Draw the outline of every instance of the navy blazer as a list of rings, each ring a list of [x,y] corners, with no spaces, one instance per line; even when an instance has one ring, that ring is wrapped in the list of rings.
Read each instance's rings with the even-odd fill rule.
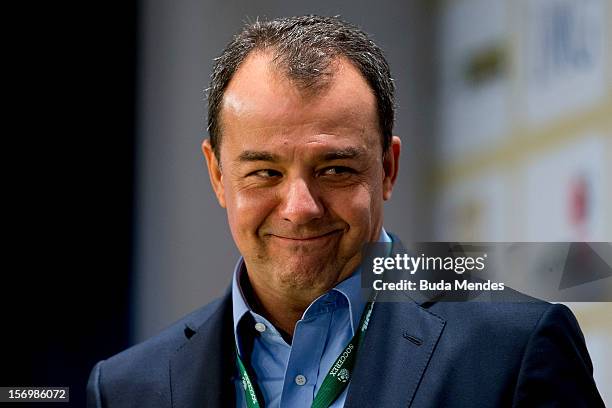
[[[504,302],[458,302],[434,301],[426,297],[400,302],[379,302],[375,304],[364,341],[360,349],[349,386],[345,408],[374,407],[604,407],[592,376],[592,364],[578,323],[568,307],[535,300],[506,288]],[[145,407],[150,408],[235,407],[235,366],[231,295],[229,291],[220,299],[196,311],[154,337],[96,365],[92,371],[88,385],[88,407]]]

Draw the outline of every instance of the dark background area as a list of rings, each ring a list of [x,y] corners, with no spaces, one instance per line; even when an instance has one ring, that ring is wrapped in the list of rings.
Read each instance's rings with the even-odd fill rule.
[[[114,354],[128,345],[130,312],[128,302],[132,264],[131,254],[133,217],[134,143],[137,48],[137,1],[105,3],[49,2],[28,3],[4,14],[10,25],[5,27],[4,82],[3,187],[4,263],[1,286],[2,345],[0,355],[0,386],[70,386],[71,406],[85,406],[85,386],[89,372],[96,361]]]

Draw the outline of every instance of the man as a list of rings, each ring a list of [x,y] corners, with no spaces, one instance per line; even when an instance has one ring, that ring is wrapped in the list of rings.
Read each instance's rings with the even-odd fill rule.
[[[231,232],[242,256],[235,269],[230,291],[223,298],[198,310],[155,337],[96,365],[88,385],[88,404],[93,407],[141,406],[146,407],[319,407],[558,406],[602,406],[593,380],[591,363],[579,327],[568,308],[543,302],[515,303],[437,302],[419,297],[400,303],[368,302],[360,296],[361,251],[365,242],[392,242],[393,252],[401,252],[400,241],[383,230],[383,201],[390,199],[399,168],[400,138],[392,136],[394,87],[388,66],[380,49],[361,30],[336,18],[306,16],[250,24],[234,39],[216,62],[209,95],[209,139],[202,144],[212,185],[220,205],[226,209]]]

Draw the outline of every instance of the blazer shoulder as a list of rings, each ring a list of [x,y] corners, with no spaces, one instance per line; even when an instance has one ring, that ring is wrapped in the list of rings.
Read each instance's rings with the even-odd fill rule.
[[[225,306],[231,305],[231,296],[227,295],[210,303],[182,318],[154,336],[96,364],[90,377],[90,381],[94,381],[98,384],[100,389],[107,389],[124,384],[145,383],[152,383],[167,384],[168,366],[169,358],[202,326],[215,315]]]
[[[568,406],[579,407],[605,407],[593,378],[593,366],[588,352],[583,334],[575,317],[569,308],[561,304],[550,304],[539,320],[527,343],[518,377],[514,400],[515,406],[547,406],[554,402],[562,402]]]
[[[511,348],[524,347],[542,320],[555,319],[558,313],[565,314],[574,317],[567,308],[534,298],[506,287],[503,294],[493,294],[488,298],[480,300],[470,300],[461,302],[443,301],[422,305],[429,311],[443,318],[446,322],[446,330],[454,333],[468,342],[477,339],[495,339],[497,345],[506,344]],[[480,340],[475,342],[481,344]]]

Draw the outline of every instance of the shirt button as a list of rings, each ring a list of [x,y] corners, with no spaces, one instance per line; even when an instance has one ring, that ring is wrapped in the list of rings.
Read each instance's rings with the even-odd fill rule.
[[[265,331],[266,330],[266,326],[262,323],[259,322],[255,324],[255,329],[259,332],[261,333]]]
[[[298,375],[295,377],[295,381],[297,385],[302,386],[306,383],[306,377],[303,375]]]

